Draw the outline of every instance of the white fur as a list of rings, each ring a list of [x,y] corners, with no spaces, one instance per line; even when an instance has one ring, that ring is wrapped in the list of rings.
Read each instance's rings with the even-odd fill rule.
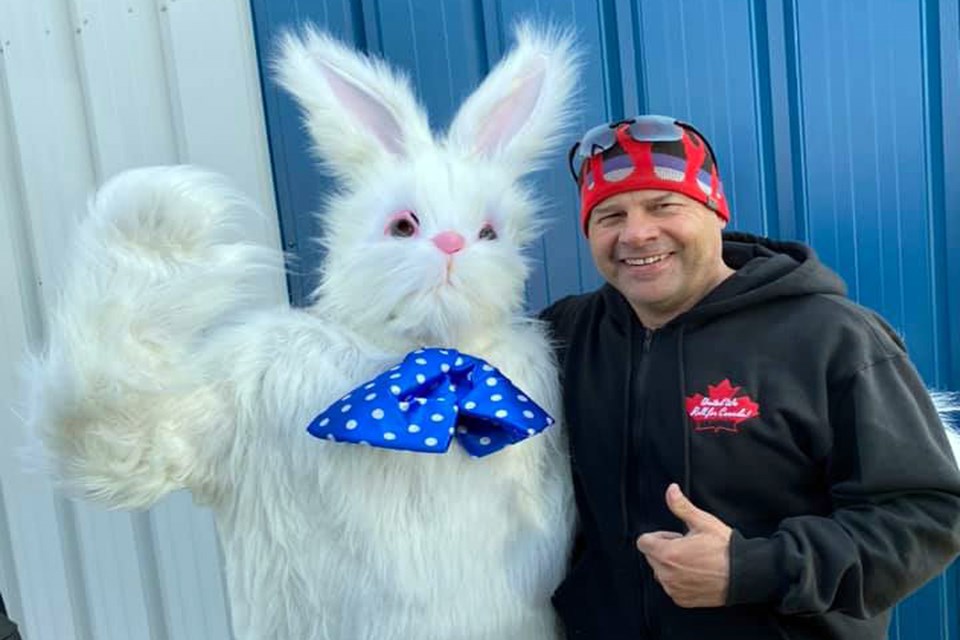
[[[539,32],[528,23],[517,26],[516,35],[519,43],[512,55],[491,72],[485,82],[485,91],[476,92],[468,98],[453,120],[449,135],[450,144],[470,153],[489,157],[520,174],[530,171],[538,162],[550,156],[547,152],[559,143],[562,130],[556,125],[569,119],[574,109],[570,96],[577,78],[572,39],[568,35],[555,31]],[[552,64],[550,59],[559,55],[571,62],[563,65]],[[531,116],[523,113],[531,108]]]
[[[279,83],[296,97],[303,110],[307,127],[313,139],[317,157],[350,187],[361,187],[365,177],[379,173],[381,165],[408,152],[432,146],[432,139],[426,115],[412,93],[406,77],[392,71],[384,62],[359,56],[350,48],[329,35],[308,26],[301,37],[289,32],[281,38],[281,55],[274,66]]]
[[[435,142],[405,82],[315,30],[286,37],[278,67],[282,82],[302,104],[317,152],[341,179],[342,189],[325,210],[327,258],[317,295],[310,309],[269,308],[257,276],[278,263],[277,257],[230,237],[252,210],[216,178],[192,168],[156,168],[124,174],[102,187],[79,234],[60,302],[51,318],[49,347],[33,364],[31,417],[68,485],[113,507],[143,507],[177,487],[186,487],[214,510],[223,544],[236,633],[248,640],[554,640],[560,633],[548,599],[564,573],[572,533],[573,506],[563,434],[559,426],[483,459],[471,459],[455,444],[443,456],[401,452],[315,440],[304,431],[311,419],[343,394],[381,372],[418,346],[449,346],[490,361],[554,416],[560,412],[557,372],[542,327],[521,314],[526,265],[521,250],[538,232],[531,195],[517,181],[553,143],[570,99],[575,64],[568,38],[522,27],[517,48],[469,100],[461,117],[451,140]],[[420,237],[400,239],[384,235],[385,224],[397,209],[415,210],[422,224]],[[428,239],[450,229],[466,237],[466,247],[449,260]],[[480,240],[477,232],[489,221],[500,238]],[[493,126],[482,126],[483,113],[493,114]]]
[[[956,461],[960,464],[960,434],[957,430],[960,426],[957,419],[960,419],[960,394],[940,391],[932,391],[931,396],[944,424],[948,440],[950,444]]]

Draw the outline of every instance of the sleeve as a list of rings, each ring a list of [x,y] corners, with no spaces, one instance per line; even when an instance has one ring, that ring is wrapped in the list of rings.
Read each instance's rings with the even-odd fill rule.
[[[827,517],[804,516],[785,519],[771,537],[746,539],[735,531],[731,540],[731,577],[727,604],[768,603],[784,614],[814,614],[837,610],[855,617],[870,617],[890,607],[944,569],[960,550],[960,477],[937,412],[915,369],[903,353],[858,370],[832,401],[829,418],[833,431],[833,449],[827,472],[833,511]]]

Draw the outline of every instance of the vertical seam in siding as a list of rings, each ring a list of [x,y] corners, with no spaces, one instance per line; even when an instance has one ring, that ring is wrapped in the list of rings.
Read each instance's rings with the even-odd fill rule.
[[[643,28],[643,17],[640,2],[631,2],[631,26],[634,48],[633,55],[637,78],[636,77],[638,113],[649,113],[649,91],[647,73],[644,65],[645,53],[645,44],[642,38]]]
[[[167,93],[171,120],[171,129],[174,134],[174,143],[178,162],[182,162],[186,159],[188,146],[186,140],[186,133],[183,125],[184,119],[182,112],[182,108],[173,50],[171,26],[167,17],[168,12],[163,6],[166,0],[156,0],[157,23],[160,29],[160,41],[162,66]]]
[[[622,87],[619,79],[621,71],[619,40],[616,25],[616,9],[612,0],[602,0],[599,5],[599,18],[602,70],[603,88],[608,117],[612,120],[623,118],[623,102]]]
[[[61,533],[61,553],[64,560],[70,599],[74,614],[74,627],[79,636],[74,640],[94,640],[90,603],[85,590],[84,566],[81,560],[80,544],[77,527],[75,508],[66,498],[56,495],[54,506],[59,529]]]
[[[883,219],[882,203],[881,182],[881,164],[879,118],[874,117],[872,135],[875,162],[874,167],[874,175],[875,195],[878,205],[877,210],[874,214],[877,229],[879,250],[882,256],[885,237]],[[877,40],[875,14],[874,8],[871,4],[868,8],[868,20],[867,29],[872,53]],[[877,70],[874,66],[870,75],[870,97],[871,111],[876,114],[878,109],[877,90]],[[881,283],[887,283],[885,260],[878,260],[879,279]],[[880,308],[887,308],[887,287],[882,285],[879,289],[880,297]]]
[[[793,178],[794,209],[797,223],[796,233],[799,239],[806,242],[810,242],[810,218],[807,204],[808,198],[808,188],[806,170],[807,160],[804,142],[805,124],[802,101],[804,82],[799,56],[800,46],[800,32],[799,28],[797,0],[784,0],[783,5],[784,11],[785,54],[787,81],[787,96],[789,112],[790,148],[794,151]]]
[[[849,177],[847,186],[850,196],[850,209],[849,216],[852,229],[852,240],[851,244],[854,284],[853,288],[856,296],[860,299],[861,293],[859,247],[859,237],[857,221],[858,212],[856,188],[856,178],[854,168],[854,161],[856,157],[852,137],[851,129],[849,125],[843,133],[846,140],[846,158],[849,170]],[[853,116],[851,109],[850,90],[850,80],[843,82],[842,89],[842,95],[845,121],[851,124]],[[841,45],[842,59],[850,62],[849,39],[844,37]],[[844,14],[844,23],[849,24],[853,22],[845,16],[849,11],[849,4],[843,4],[841,10]]]
[[[90,164],[93,169],[94,184],[99,184],[103,179],[103,163],[98,150],[98,145],[94,143],[98,139],[94,124],[90,116],[92,110],[90,97],[89,82],[85,67],[80,63],[83,59],[82,47],[83,28],[85,19],[81,16],[77,4],[77,0],[72,0],[67,3],[69,23],[73,26],[73,35],[72,40],[73,64],[78,80],[78,85],[83,111],[84,130],[86,135],[86,147],[89,152]]]
[[[941,76],[940,44],[937,3],[926,0],[921,0],[919,10],[921,29],[920,54],[922,67],[923,104],[924,155],[926,182],[928,243],[931,257],[929,280],[930,292],[934,307],[931,317],[934,342],[933,352],[935,384],[939,384],[945,376],[941,351],[948,352],[949,344],[941,328],[947,326],[946,305],[941,298],[945,295],[946,254],[943,188],[944,178],[943,172],[944,158],[942,143]]]
[[[167,640],[169,636],[166,600],[161,585],[157,551],[154,543],[153,534],[152,515],[148,512],[130,513],[134,540],[135,549],[140,565],[140,581],[143,592],[145,608],[147,616],[147,624],[151,634],[151,640]]]
[[[302,306],[305,302],[305,278],[292,267],[298,247],[296,229],[288,179],[291,172],[287,166],[288,154],[274,152],[276,148],[285,149],[287,145],[283,128],[278,121],[279,106],[281,98],[277,86],[270,83],[267,47],[264,43],[268,25],[272,23],[269,10],[270,2],[251,1],[249,5],[253,29],[254,46],[257,52],[257,63],[261,92],[262,109],[264,114],[270,172],[273,184],[273,198],[277,213],[281,248],[284,254],[284,272],[290,301],[293,306]]]
[[[762,191],[761,198],[763,229],[764,234],[779,238],[782,233],[778,203],[778,192],[776,180],[771,178],[767,168],[769,162],[776,172],[776,157],[774,145],[773,104],[770,54],[769,49],[771,45],[766,4],[766,0],[753,0],[748,7],[750,18],[750,46],[753,71],[753,90],[756,109],[756,129],[759,135],[757,150],[757,166],[760,172],[759,183]]]

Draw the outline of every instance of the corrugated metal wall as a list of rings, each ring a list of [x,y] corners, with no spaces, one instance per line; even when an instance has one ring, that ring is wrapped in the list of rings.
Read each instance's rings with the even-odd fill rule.
[[[72,223],[94,186],[118,171],[131,166],[181,162],[201,164],[226,173],[270,212],[274,209],[261,99],[248,3],[241,0],[0,0],[0,379],[0,590],[28,640],[106,640],[229,639],[228,610],[215,531],[209,512],[195,508],[187,494],[172,496],[148,512],[121,513],[67,501],[41,477],[22,472],[16,449],[25,440],[16,411],[18,400],[17,365],[26,347],[42,340],[45,311]],[[277,243],[279,234],[272,221],[250,233]]]
[[[509,25],[519,16],[547,18],[576,28],[588,57],[579,127],[639,112],[667,113],[695,123],[713,142],[733,207],[733,228],[807,241],[847,280],[853,297],[881,312],[905,337],[915,362],[930,385],[960,389],[960,179],[960,4],[954,0],[570,0],[563,2],[520,0],[337,0],[281,3],[253,0],[256,34],[264,52],[278,29],[311,20],[410,71],[437,128],[444,128],[459,103],[509,45]],[[298,116],[290,100],[270,84],[264,90],[284,244],[299,257],[289,281],[292,298],[301,303],[315,283],[312,273],[320,257],[309,240],[317,231],[311,214],[328,183],[311,166]],[[559,156],[550,169],[537,177],[537,183],[551,199],[552,225],[535,252],[540,265],[528,288],[530,306],[535,309],[562,295],[594,288],[599,281],[577,229],[575,192]],[[954,568],[898,608],[890,637],[921,640],[958,638],[958,575]]]
[[[933,385],[960,389],[960,298],[960,136],[960,3],[953,0],[596,0],[347,0],[275,2],[252,1],[261,65],[277,30],[310,19],[410,70],[438,129],[509,44],[509,24],[518,16],[548,17],[577,28],[588,57],[580,126],[640,111],[668,113],[693,121],[710,137],[718,151],[737,228],[807,240],[847,279],[854,297],[879,310],[904,333],[922,374]],[[179,494],[144,513],[112,513],[63,499],[41,478],[22,473],[15,454],[23,436],[18,418],[16,366],[24,349],[42,340],[46,304],[73,217],[94,185],[123,167],[189,161],[224,171],[269,211],[273,203],[248,2],[238,0],[0,0],[0,407],[0,461],[0,590],[30,640],[226,639],[230,636],[216,540],[210,516]],[[268,83],[263,96],[284,246],[301,257],[290,280],[291,296],[301,302],[311,287],[313,211],[328,182],[313,169],[294,107]],[[528,288],[531,308],[600,283],[576,230],[574,192],[560,159],[536,180],[552,201],[553,224],[536,250],[540,265]],[[955,569],[900,606],[890,637],[901,640],[958,638],[958,577]],[[250,231],[274,239],[275,228]]]

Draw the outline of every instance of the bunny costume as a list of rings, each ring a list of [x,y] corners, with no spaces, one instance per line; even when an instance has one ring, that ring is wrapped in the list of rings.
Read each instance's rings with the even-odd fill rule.
[[[521,25],[515,47],[462,106],[445,138],[435,138],[405,79],[315,29],[285,36],[276,68],[281,83],[300,102],[315,152],[340,183],[324,212],[327,255],[315,301],[305,310],[275,306],[260,277],[281,262],[275,251],[242,240],[242,228],[256,211],[218,177],[189,166],[130,170],[107,183],[92,200],[69,259],[65,285],[50,321],[48,346],[33,362],[31,417],[66,485],[111,507],[143,508],[174,489],[187,488],[214,512],[224,551],[236,635],[245,640],[555,640],[560,634],[549,599],[564,574],[574,519],[568,462],[560,424],[481,459],[470,456],[455,441],[443,455],[398,451],[313,439],[305,428],[325,408],[421,347],[449,347],[490,362],[550,415],[559,415],[558,373],[542,326],[521,313],[527,265],[521,249],[538,236],[534,199],[519,180],[552,150],[567,116],[577,65],[568,36]]]

